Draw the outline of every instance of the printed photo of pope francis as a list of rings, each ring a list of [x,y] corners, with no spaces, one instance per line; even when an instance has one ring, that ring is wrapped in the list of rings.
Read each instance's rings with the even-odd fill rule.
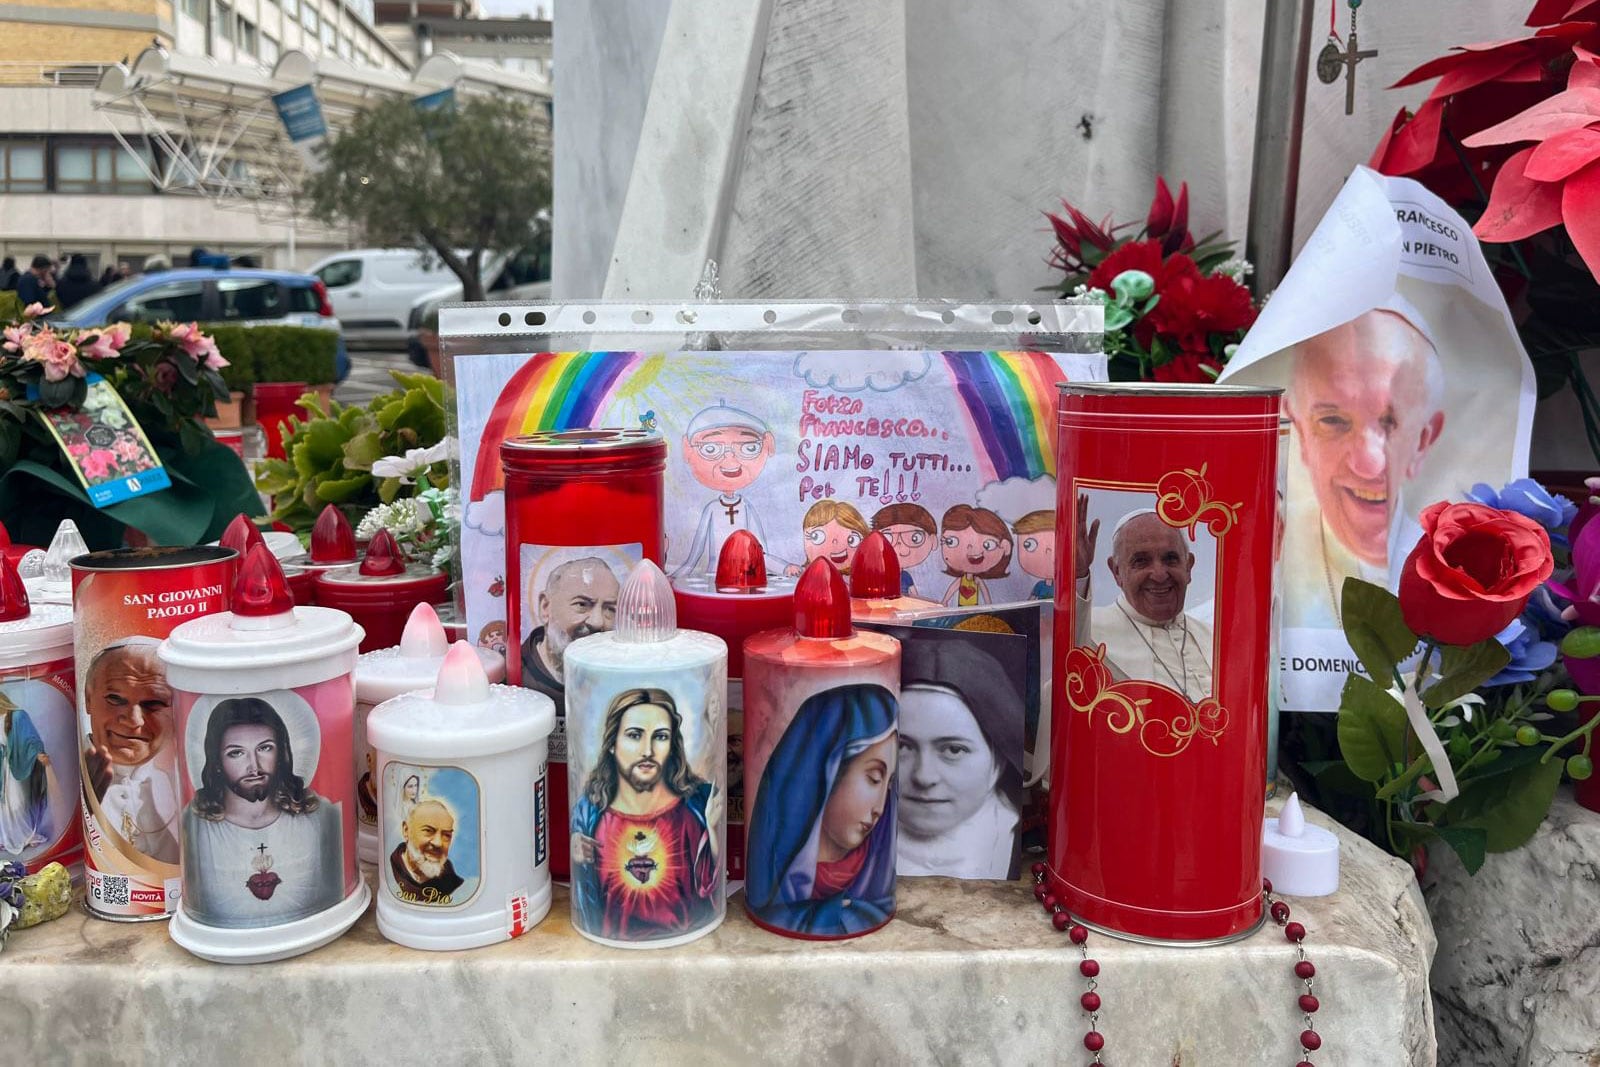
[[[1116,679],[1151,682],[1181,693],[1193,703],[1211,695],[1213,687],[1213,633],[1208,619],[1215,597],[1215,541],[1203,529],[1192,543],[1185,531],[1165,524],[1155,512],[1153,494],[1102,490],[1079,491],[1076,522],[1074,644],[1081,646],[1105,645],[1107,663]]]

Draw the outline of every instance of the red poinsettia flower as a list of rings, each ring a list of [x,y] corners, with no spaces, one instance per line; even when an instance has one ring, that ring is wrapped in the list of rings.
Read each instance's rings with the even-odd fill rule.
[[[1168,361],[1153,368],[1151,372],[1152,380],[1160,382],[1187,383],[1214,383],[1223,365],[1207,353],[1199,353],[1184,351],[1176,354]]]
[[[1188,198],[1186,182],[1180,184],[1180,189],[1176,201],[1162,176],[1158,176],[1156,190],[1146,222],[1146,236],[1160,242],[1161,250],[1165,255],[1189,251],[1195,247],[1195,241],[1188,229]]]
[[[1227,275],[1200,276],[1198,272],[1172,278],[1162,293],[1162,298],[1146,318],[1156,334],[1184,351],[1210,353],[1209,338],[1214,334],[1228,334],[1245,330],[1255,321],[1256,311],[1249,290]]]

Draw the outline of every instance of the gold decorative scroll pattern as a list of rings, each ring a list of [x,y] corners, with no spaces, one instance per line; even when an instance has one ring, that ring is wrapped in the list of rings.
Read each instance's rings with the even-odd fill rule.
[[[1107,660],[1104,644],[1069,648],[1065,660],[1066,698],[1072,711],[1086,714],[1092,727],[1097,713],[1107,728],[1117,735],[1134,734],[1142,748],[1153,757],[1170,758],[1182,754],[1197,737],[1216,745],[1228,725],[1228,711],[1211,695],[1195,704],[1184,694],[1150,681],[1116,681]],[[1167,525],[1186,531],[1192,541],[1197,527],[1203,524],[1218,540],[1217,582],[1222,587],[1221,541],[1238,520],[1242,504],[1229,504],[1216,500],[1204,464],[1197,470],[1190,468],[1168,472],[1154,484],[1103,485],[1099,487],[1155,492],[1157,516]]]

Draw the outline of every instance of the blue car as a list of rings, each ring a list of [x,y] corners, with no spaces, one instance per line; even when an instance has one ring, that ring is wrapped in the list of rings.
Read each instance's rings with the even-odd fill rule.
[[[343,381],[349,375],[350,363],[339,320],[335,317],[324,284],[315,276],[275,270],[181,268],[137,276],[112,285],[50,318],[64,326],[85,327],[117,322],[193,321],[243,326],[288,325],[334,330],[339,336],[337,351],[337,381]]]

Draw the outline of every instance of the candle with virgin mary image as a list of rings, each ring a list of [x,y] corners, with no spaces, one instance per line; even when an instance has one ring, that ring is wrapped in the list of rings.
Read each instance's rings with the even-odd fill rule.
[[[795,591],[795,627],[751,636],[745,643],[745,743],[748,804],[746,906],[752,921],[773,932],[802,939],[831,940],[860,936],[886,925],[895,911],[896,776],[900,643],[884,634],[853,630],[844,579],[828,559],[820,558],[808,566]]]

